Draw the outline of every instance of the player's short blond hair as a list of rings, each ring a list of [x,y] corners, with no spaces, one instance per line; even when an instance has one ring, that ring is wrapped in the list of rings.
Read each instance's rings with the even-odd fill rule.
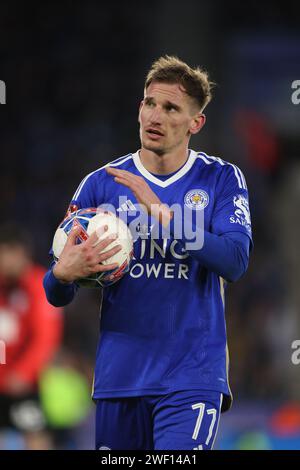
[[[166,55],[156,60],[152,65],[150,70],[147,75],[145,83],[145,89],[147,89],[151,82],[161,82],[173,84],[177,83],[181,85],[189,96],[195,100],[201,111],[202,111],[212,98],[212,88],[216,83],[211,82],[207,72],[199,67],[194,69],[179,59],[175,56]]]

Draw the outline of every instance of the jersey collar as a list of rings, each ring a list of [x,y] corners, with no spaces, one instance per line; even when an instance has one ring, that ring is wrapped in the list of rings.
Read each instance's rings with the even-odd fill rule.
[[[163,181],[158,178],[154,175],[149,172],[143,165],[140,159],[139,150],[132,155],[134,163],[137,169],[146,179],[159,186],[164,188],[179,180],[181,178],[190,170],[194,163],[196,159],[197,154],[194,150],[189,150],[189,156],[186,162],[180,170],[179,170],[169,178]]]

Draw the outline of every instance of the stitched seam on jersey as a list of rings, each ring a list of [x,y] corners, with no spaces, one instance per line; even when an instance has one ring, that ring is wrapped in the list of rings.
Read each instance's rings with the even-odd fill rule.
[[[123,156],[113,160],[110,162],[108,163],[111,164],[118,162],[120,160],[122,160],[128,157],[132,156],[132,153],[128,153],[130,154],[127,154]]]
[[[247,190],[247,186],[246,183],[245,178],[241,170],[235,165],[229,162],[226,162],[220,158],[219,157],[209,156],[204,152],[198,152],[197,157],[202,159],[206,164],[211,164],[215,162],[216,162],[223,166],[225,165],[229,165],[233,167],[235,175],[237,179],[238,183],[240,189],[244,189]],[[210,158],[213,161],[209,161]]]
[[[238,174],[242,172],[233,164],[228,162],[224,162],[221,158],[212,156],[209,156],[203,152],[202,152],[197,155],[203,155],[204,154],[206,158],[211,159],[213,160],[211,162],[207,161],[205,162],[209,164],[216,162],[217,162],[223,166],[227,164],[228,165],[232,166],[234,170],[234,172],[238,182],[239,188],[244,189],[242,179],[240,174]]]
[[[112,167],[118,166],[122,164],[127,161],[127,160],[132,159],[132,155],[131,155],[129,156],[128,156],[121,161],[116,163],[109,163],[106,165],[104,166],[114,166]]]

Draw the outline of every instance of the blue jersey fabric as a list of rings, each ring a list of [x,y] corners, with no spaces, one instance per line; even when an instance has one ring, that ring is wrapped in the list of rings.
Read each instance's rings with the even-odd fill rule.
[[[247,268],[249,249],[252,242],[247,186],[242,172],[234,165],[201,152],[197,153],[191,150],[184,166],[170,176],[161,178],[148,172],[141,163],[138,152],[124,156],[110,163],[113,167],[126,170],[143,177],[162,202],[171,205],[175,203],[190,207],[192,211],[201,208],[204,213],[204,249],[196,251],[185,250],[185,239],[177,240],[174,227],[171,222],[171,239],[151,240],[149,226],[143,236],[134,242],[134,256],[129,273],[115,285],[104,289],[100,325],[100,336],[97,352],[93,395],[94,399],[168,394],[180,390],[208,390],[223,393],[223,411],[229,408],[231,401],[231,394],[228,382],[228,356],[224,310],[226,281],[236,280]],[[70,203],[80,208],[110,204],[120,209],[119,215],[137,203],[133,193],[127,188],[115,182],[112,176],[108,175],[104,167],[84,177]],[[227,269],[235,255],[243,269],[233,273]],[[52,275],[48,273],[48,282],[55,282]],[[73,288],[68,287],[68,302]],[[218,240],[218,251],[214,248]]]
[[[49,303],[56,307],[61,307],[66,305],[70,303],[73,299],[78,289],[76,283],[65,284],[60,282],[54,277],[52,269],[47,271],[44,277],[43,283],[47,299]],[[53,267],[55,263],[53,261],[52,266]]]

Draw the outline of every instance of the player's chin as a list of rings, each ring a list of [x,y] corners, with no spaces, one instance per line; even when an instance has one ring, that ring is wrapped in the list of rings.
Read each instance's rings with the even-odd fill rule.
[[[158,152],[163,152],[165,147],[161,142],[151,140],[146,138],[147,139],[142,139],[142,146],[147,150]]]

